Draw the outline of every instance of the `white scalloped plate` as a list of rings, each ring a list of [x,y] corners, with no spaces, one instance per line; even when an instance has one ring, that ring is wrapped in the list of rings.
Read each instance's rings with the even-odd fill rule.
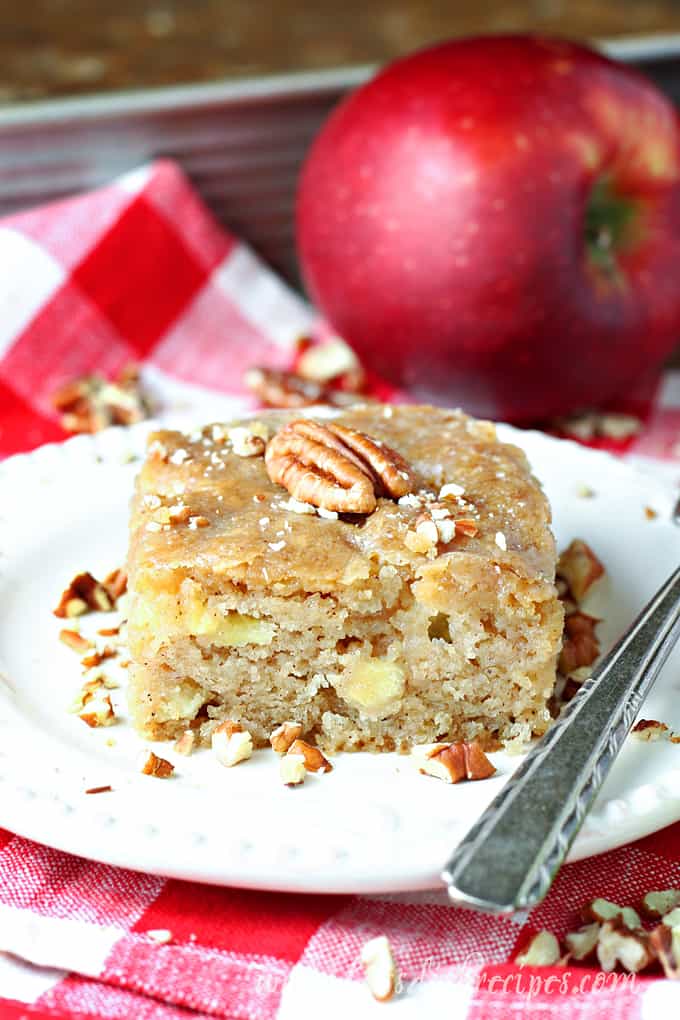
[[[78,659],[57,640],[60,623],[50,612],[66,582],[81,569],[104,572],[121,562],[125,551],[127,507],[137,466],[129,456],[141,453],[148,425],[48,446],[0,464],[0,790],[0,826],[64,850],[130,868],[215,883],[271,889],[336,892],[392,891],[436,887],[440,868],[454,846],[505,781],[520,759],[493,755],[499,774],[489,781],[448,786],[417,774],[405,758],[362,754],[337,756],[332,774],[311,777],[303,787],[291,791],[280,784],[274,752],[258,751],[247,765],[225,770],[204,750],[184,760],[165,745],[155,748],[176,762],[176,775],[164,782],[139,774],[139,754],[144,746],[125,720],[124,690],[112,692],[123,721],[114,727],[91,731],[66,709],[79,685]],[[606,617],[601,631],[606,647],[617,637],[680,559],[680,530],[672,524],[672,495],[661,484],[606,455],[538,434],[502,427],[502,435],[524,447],[551,500],[559,545],[578,535],[590,541],[609,569],[591,610]],[[680,818],[680,744],[642,744],[629,739],[573,849],[572,859],[602,852],[653,831]],[[642,713],[680,729],[680,654],[675,651]],[[92,797],[84,789],[109,783],[114,791]],[[584,483],[597,492],[590,500],[577,495]],[[643,507],[652,505],[660,517],[647,521]]]

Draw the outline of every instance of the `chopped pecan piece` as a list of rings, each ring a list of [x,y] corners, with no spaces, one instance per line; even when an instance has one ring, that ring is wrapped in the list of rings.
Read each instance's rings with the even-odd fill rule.
[[[295,740],[302,736],[302,725],[295,722],[288,721],[283,723],[273,730],[269,738],[271,746],[276,753],[285,754],[289,749]]]
[[[150,404],[141,388],[138,366],[126,366],[113,383],[97,375],[86,376],[67,382],[52,395],[52,404],[60,414],[61,425],[67,431],[79,433],[93,433],[111,425],[127,425],[144,420],[150,413]]]
[[[305,781],[307,770],[304,757],[300,754],[284,754],[280,761],[279,771],[282,782],[287,786],[292,786],[301,785]]]
[[[92,642],[76,631],[68,629],[62,629],[59,634],[60,641],[76,652],[81,655],[94,647]]]
[[[252,756],[253,746],[251,734],[243,728],[240,723],[229,720],[225,720],[213,731],[211,739],[212,750],[220,763],[226,767],[232,767]]]
[[[85,705],[82,711],[78,713],[80,719],[92,728],[98,728],[112,725],[116,719],[110,696],[98,694],[86,700]]]
[[[564,685],[561,691],[559,699],[560,704],[566,704],[574,698],[581,688],[583,681],[577,676],[569,676],[564,679]]]
[[[540,930],[531,940],[522,952],[515,957],[515,962],[520,966],[551,966],[557,964],[560,959],[560,949],[558,940],[554,934],[546,930]]]
[[[79,714],[86,705],[103,715],[113,719],[112,710],[109,712],[110,701],[108,705],[101,702],[104,691],[114,689],[118,686],[115,682],[100,672],[94,672],[94,675],[85,681],[74,698],[68,711]],[[92,701],[97,701],[96,705],[92,705]],[[93,723],[93,725],[102,725],[102,723]]]
[[[120,597],[127,592],[127,571],[123,568],[117,568],[109,573],[103,580],[102,584],[108,593],[114,605]]]
[[[619,920],[615,919],[602,924],[599,934],[596,950],[598,960],[602,969],[606,972],[612,972],[618,962],[630,973],[637,973],[649,965],[653,959],[653,954],[650,948],[648,934],[642,930],[633,931]]]
[[[106,646],[100,650],[95,650],[81,659],[81,663],[87,670],[100,665],[106,660],[117,656],[117,650],[109,646]]]
[[[310,772],[331,772],[333,767],[319,749],[298,738],[294,740],[285,754],[293,756],[299,755],[303,757],[306,770]]]
[[[263,455],[265,450],[268,430],[264,426],[264,434],[252,427],[236,426],[228,430],[228,437],[234,454],[240,457],[247,458]],[[255,422],[256,426],[261,424]]]
[[[637,739],[645,742],[667,739],[670,733],[669,727],[665,723],[655,720],[641,719],[636,723],[630,734]]]
[[[359,390],[363,383],[363,374],[356,356],[349,346],[338,338],[325,343],[308,343],[298,357],[296,367],[299,374],[303,377],[323,384],[341,378],[347,389],[352,385]]]
[[[568,417],[555,419],[552,424],[557,430],[568,436],[587,441],[600,437],[617,440],[625,440],[638,433],[642,426],[641,420],[635,416],[619,413],[585,412]]]
[[[153,751],[149,751],[141,769],[142,774],[148,775],[163,779],[171,776],[174,771],[174,765],[167,760],[156,755]]]
[[[208,518],[202,515],[194,515],[189,518],[189,522],[188,526],[190,530],[194,530],[201,528],[207,527],[211,524]]]
[[[477,522],[471,519],[458,519],[455,521],[456,529],[456,534],[461,534],[467,537],[474,537],[477,535],[479,528]]]
[[[574,959],[580,961],[585,959],[593,953],[597,944],[600,931],[600,923],[594,922],[580,928],[574,932],[567,933],[565,937],[565,942],[570,956]]]
[[[102,628],[98,629],[97,634],[101,636],[108,637],[116,637],[120,635],[120,624],[119,626]]]
[[[308,379],[296,373],[258,367],[250,369],[245,375],[244,380],[246,385],[260,400],[266,406],[275,408],[294,409],[321,404],[329,404],[335,406],[346,406],[357,401],[356,396],[330,387],[314,380]]]
[[[430,554],[440,544],[447,545],[459,535],[474,537],[477,533],[478,528],[475,522],[466,519],[456,520],[452,517],[450,508],[440,502],[426,503],[426,509],[415,517],[413,524],[415,530],[409,530],[406,534],[404,540],[408,548],[415,552]],[[407,505],[403,501],[412,497],[403,497],[399,502],[403,505]]]
[[[590,666],[598,657],[600,650],[599,643],[595,635],[595,627],[601,621],[578,610],[565,616],[563,645],[559,660],[559,671],[567,675],[580,668]]]
[[[649,933],[649,949],[661,964],[665,977],[674,980],[680,979],[680,928],[673,928],[662,922]]]
[[[405,494],[413,486],[413,476],[408,466],[398,453],[357,431],[330,423],[326,425],[302,419],[287,423],[269,443],[265,455],[265,462],[270,479],[287,489],[294,499],[330,511],[366,514],[376,509],[376,495],[384,494],[395,499]]]
[[[669,890],[651,891],[646,894],[642,901],[642,906],[645,912],[651,917],[656,918],[660,918],[667,914],[671,911],[680,906],[680,890],[676,889],[667,889]]]
[[[581,602],[591,587],[605,572],[604,567],[591,548],[583,541],[579,539],[574,539],[567,548],[561,553],[557,563],[556,574],[567,582],[571,594],[577,603]]]
[[[641,920],[636,911],[630,907],[622,907],[612,902],[602,898],[596,898],[584,907],[583,913],[585,920],[603,923],[609,921],[620,921],[623,925],[631,930],[641,928]]]
[[[497,770],[489,760],[479,744],[476,741],[464,743],[466,759],[466,771],[468,780],[479,780],[491,777]]]
[[[192,515],[192,511],[189,506],[182,504],[178,504],[168,508],[168,522],[172,525],[184,524],[188,523]]]
[[[430,775],[451,784],[457,783],[464,779],[477,780],[488,778],[494,774],[496,770],[478,743],[458,741],[449,744],[443,743],[413,747],[411,754],[419,765],[419,771],[423,774]]]
[[[174,745],[174,750],[178,753],[184,756],[189,756],[193,752],[195,740],[195,736],[194,731],[189,729],[185,731],[177,740]]]
[[[83,614],[89,611],[109,611],[114,607],[111,598],[105,587],[88,572],[84,572],[76,575],[62,594],[58,605],[53,612],[55,616],[62,618],[72,618]]]
[[[361,961],[364,971],[366,983],[373,997],[379,1002],[388,1002],[399,990],[400,980],[390,943],[386,936],[382,935],[370,940],[363,945],[361,952]]]

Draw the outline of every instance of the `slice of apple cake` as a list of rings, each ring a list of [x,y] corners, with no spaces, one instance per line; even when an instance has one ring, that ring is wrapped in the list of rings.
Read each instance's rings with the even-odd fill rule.
[[[543,732],[550,721],[547,703],[553,689],[564,614],[554,586],[555,552],[549,505],[521,450],[498,441],[494,427],[458,412],[428,407],[367,405],[331,417],[269,412],[257,419],[209,426],[189,435],[167,430],[153,434],[137,484],[132,514],[129,571],[130,706],[137,728],[151,738],[174,738],[190,726],[203,744],[224,718],[240,722],[260,746],[285,719],[295,721],[324,750],[405,750],[415,743],[438,740],[479,740],[486,748]]]

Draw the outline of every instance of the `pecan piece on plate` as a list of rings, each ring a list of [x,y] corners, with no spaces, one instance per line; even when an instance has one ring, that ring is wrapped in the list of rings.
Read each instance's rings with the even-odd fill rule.
[[[600,651],[600,646],[595,633],[595,627],[600,621],[596,618],[577,610],[565,616],[563,645],[559,660],[559,669],[563,674],[568,675],[578,668],[590,666],[597,658]]]
[[[72,618],[90,611],[110,611],[113,607],[113,602],[106,588],[90,572],[82,572],[74,577],[62,594],[58,605],[53,611],[55,616],[62,618]]]
[[[127,589],[127,572],[125,568],[116,568],[105,577],[101,583],[108,593],[111,600],[115,604],[120,597],[126,593]]]
[[[579,539],[574,539],[567,548],[560,555],[556,570],[557,577],[565,581],[574,600],[580,604],[592,586],[605,572],[605,568],[588,544]]]
[[[271,746],[275,752],[282,754],[286,753],[295,740],[301,737],[303,729],[302,725],[296,722],[290,721],[286,721],[274,729],[269,738]]]
[[[455,784],[465,779],[472,780],[486,779],[495,774],[496,769],[486,756],[478,742],[467,742],[457,741],[449,744],[441,743],[414,746],[411,752],[412,757],[419,767],[419,771],[423,774],[432,776],[450,784]]]
[[[413,473],[399,454],[358,431],[333,424],[323,425],[313,421],[296,420],[283,427],[269,443],[265,455],[265,462],[270,479],[287,489],[294,499],[331,511],[367,514],[375,509],[377,495],[385,494],[395,498],[403,495],[413,487]]]
[[[162,779],[169,778],[174,771],[174,765],[166,759],[156,755],[153,751],[149,750],[142,764],[141,773],[147,775]]]
[[[294,740],[288,749],[286,754],[290,756],[301,756],[304,761],[306,770],[310,772],[321,772],[323,773],[332,771],[333,767],[320,750],[314,746],[299,738]]]

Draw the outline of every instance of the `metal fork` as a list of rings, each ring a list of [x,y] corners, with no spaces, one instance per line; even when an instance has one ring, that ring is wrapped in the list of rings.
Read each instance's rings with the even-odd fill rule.
[[[680,634],[680,570],[679,566],[581,688],[569,705],[457,847],[441,875],[453,903],[493,914],[509,913],[534,906],[544,898],[658,674]]]

